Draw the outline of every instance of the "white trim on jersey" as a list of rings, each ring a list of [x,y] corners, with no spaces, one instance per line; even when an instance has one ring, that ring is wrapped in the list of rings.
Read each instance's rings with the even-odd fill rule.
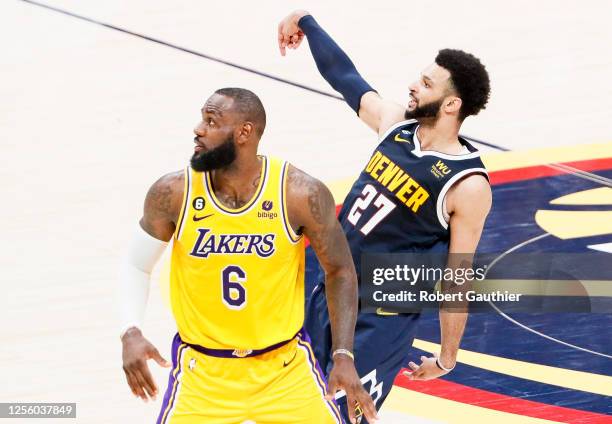
[[[401,121],[395,124],[388,128],[386,132],[384,133],[382,137],[379,138],[379,143],[383,141],[391,132],[404,125],[417,122],[418,121],[414,119],[411,119],[407,120]]]
[[[485,168],[470,168],[465,170],[461,171],[456,174],[446,182],[439,194],[436,204],[436,210],[438,219],[441,225],[444,229],[448,229],[449,224],[444,218],[443,205],[446,195],[448,191],[453,185],[457,181],[461,178],[467,175],[472,174],[483,174],[488,175],[488,174]]]
[[[417,134],[419,126],[417,126],[415,130],[413,139],[415,147],[412,153],[417,157],[430,156],[438,157],[443,159],[450,160],[463,160],[480,157],[480,151],[470,152],[467,154],[458,154],[460,155],[447,154],[440,152],[432,150],[422,150],[420,141]]]
[[[286,197],[287,193],[285,189],[288,184],[288,174],[290,165],[287,161],[283,161],[280,168],[278,201],[280,204],[280,212],[283,223],[284,232],[290,243],[295,245],[301,241],[303,235],[294,233],[295,232],[291,226],[288,215],[288,203]],[[287,208],[287,213],[284,212]]]

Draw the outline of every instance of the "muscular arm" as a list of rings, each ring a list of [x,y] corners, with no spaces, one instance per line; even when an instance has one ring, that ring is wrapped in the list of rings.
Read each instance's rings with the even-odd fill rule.
[[[339,349],[345,349],[352,352],[358,304],[357,277],[347,241],[335,214],[335,202],[330,192],[324,184],[290,165],[288,172],[287,199],[288,219],[293,228],[301,231],[308,237],[325,273],[326,281],[326,294],[332,334],[332,353]],[[356,410],[351,406],[359,404],[368,422],[377,422],[378,418],[373,400],[363,387],[358,375],[352,358],[344,352],[332,355],[333,365],[328,377],[329,390],[326,396],[326,400],[332,400],[338,390],[344,390],[346,395],[350,422],[356,422]]]
[[[117,290],[117,296],[122,336],[135,330],[140,331],[139,328],[144,318],[149,291],[149,282],[151,271],[161,255],[173,233],[183,191],[183,172],[166,175],[153,184],[146,196],[143,216],[140,222],[140,228],[136,229],[121,262]]]
[[[180,211],[184,189],[184,171],[177,171],[163,176],[152,185],[147,194],[145,200],[143,215],[140,221],[141,227],[150,235],[162,241],[169,241],[174,232]]]
[[[284,52],[284,48],[292,43],[291,39],[300,39],[305,34],[309,41],[310,50],[319,71],[325,80],[337,91],[342,95],[349,106],[359,115],[360,119],[380,135],[386,131],[390,126],[404,119],[405,108],[395,103],[382,99],[378,94],[362,77],[349,57],[327,33],[319,25],[307,11],[295,11],[279,24],[279,41],[282,55]],[[293,47],[300,45],[298,40]]]
[[[473,255],[476,250],[492,201],[491,189],[485,177],[481,175],[471,175],[460,181],[452,188],[447,197],[447,205],[450,215],[450,229],[451,237],[449,250],[450,256],[448,267],[455,268],[472,266]],[[447,369],[455,365],[457,353],[465,327],[468,314],[457,310],[446,310],[443,305],[439,311],[441,335],[441,346],[440,361]],[[442,290],[451,290],[446,282]],[[458,289],[465,292],[463,288]]]
[[[300,229],[308,237],[326,275],[326,289],[332,334],[333,350],[340,348],[352,350],[358,301],[357,282],[354,266],[347,241],[335,214],[335,202],[327,187],[321,182],[290,165],[288,176],[288,183],[287,192],[289,220],[293,228]]]
[[[184,177],[182,171],[164,176],[152,185],[145,199],[144,212],[138,228],[123,259],[119,274],[117,292],[119,317],[123,330],[121,334],[123,367],[127,381],[133,393],[146,401],[150,397],[155,399],[158,389],[147,365],[147,359],[153,359],[162,366],[169,367],[170,363],[162,357],[157,349],[143,336],[140,327],[144,317],[149,290],[149,279],[153,267],[161,255],[168,241],[172,237],[181,205]]]

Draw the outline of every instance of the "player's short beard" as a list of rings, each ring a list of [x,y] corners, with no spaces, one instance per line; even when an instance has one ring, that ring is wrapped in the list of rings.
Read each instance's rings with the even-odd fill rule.
[[[236,150],[233,135],[229,137],[220,145],[211,150],[204,152],[194,153],[190,161],[192,169],[197,172],[204,172],[228,167],[233,163],[236,158]]]
[[[405,110],[405,119],[420,119],[433,118],[437,117],[438,113],[440,109],[444,99],[440,99],[437,101],[433,101],[429,103],[425,104],[421,106],[418,105],[413,111]]]

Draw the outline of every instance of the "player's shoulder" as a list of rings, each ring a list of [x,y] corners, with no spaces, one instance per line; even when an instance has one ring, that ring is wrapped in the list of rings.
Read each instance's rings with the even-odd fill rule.
[[[185,170],[178,170],[180,171],[171,172],[163,175],[152,184],[147,194],[145,202],[145,206],[150,206],[156,208],[160,208],[171,212],[176,209],[180,209],[181,204],[184,191],[185,175]]]
[[[335,203],[332,195],[329,189],[323,182],[300,169],[289,163],[288,165],[286,190],[287,194],[287,204],[288,208],[295,209],[303,208],[307,206],[314,207],[320,210],[330,207],[335,207]]]
[[[170,172],[163,175],[154,183],[163,186],[171,187],[180,183],[184,183],[185,175],[185,169],[181,169],[176,171]]]
[[[491,189],[489,181],[485,175],[481,173],[472,173],[460,179],[456,184],[456,189],[461,191],[464,195],[477,195],[482,194],[487,192],[491,192]]]
[[[156,180],[151,187],[150,191],[164,192],[169,194],[179,191],[181,194],[184,189],[185,173],[184,169],[165,174]]]
[[[287,167],[287,191],[297,195],[298,194],[310,193],[314,190],[324,189],[328,190],[323,182],[288,162]]]
[[[479,206],[489,208],[492,202],[492,191],[489,181],[486,176],[480,173],[472,173],[458,180],[449,193],[449,201],[456,206],[460,206],[462,205],[469,209]]]

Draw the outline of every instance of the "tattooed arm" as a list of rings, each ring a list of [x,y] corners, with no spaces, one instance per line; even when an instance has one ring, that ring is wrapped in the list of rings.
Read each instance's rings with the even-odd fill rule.
[[[175,229],[181,205],[184,188],[184,176],[182,171],[164,176],[152,185],[147,194],[145,201],[143,217],[124,258],[121,268],[117,293],[120,319],[125,330],[121,334],[123,367],[127,382],[134,394],[146,401],[150,398],[155,399],[158,389],[147,365],[147,360],[152,359],[162,366],[167,367],[171,364],[164,359],[154,345],[143,336],[140,326],[143,320],[149,291],[149,282],[151,270],[163,252]]]
[[[356,275],[348,244],[335,214],[335,202],[327,187],[318,180],[291,166],[288,171],[288,183],[287,192],[289,220],[296,232],[303,232],[308,238],[325,272],[326,278],[326,287],[333,340],[332,350],[342,348],[352,351],[354,331],[358,304]]]
[[[184,171],[178,171],[163,176],[152,185],[147,194],[145,201],[143,216],[140,221],[141,227],[150,235],[160,240],[169,241],[175,229],[181,207],[184,188]]]
[[[332,350],[345,349],[352,351],[358,301],[357,280],[354,266],[347,241],[335,214],[335,202],[329,190],[323,183],[290,165],[288,172],[287,205],[290,224],[298,233],[302,232],[308,237],[326,275],[326,290],[332,334]],[[363,388],[351,358],[344,354],[339,354],[334,357],[334,365],[329,377],[329,389],[331,398],[338,389],[346,390],[348,405],[358,402],[369,422],[376,422],[376,411],[371,398]],[[350,417],[354,418],[355,412],[352,408],[348,408]]]

